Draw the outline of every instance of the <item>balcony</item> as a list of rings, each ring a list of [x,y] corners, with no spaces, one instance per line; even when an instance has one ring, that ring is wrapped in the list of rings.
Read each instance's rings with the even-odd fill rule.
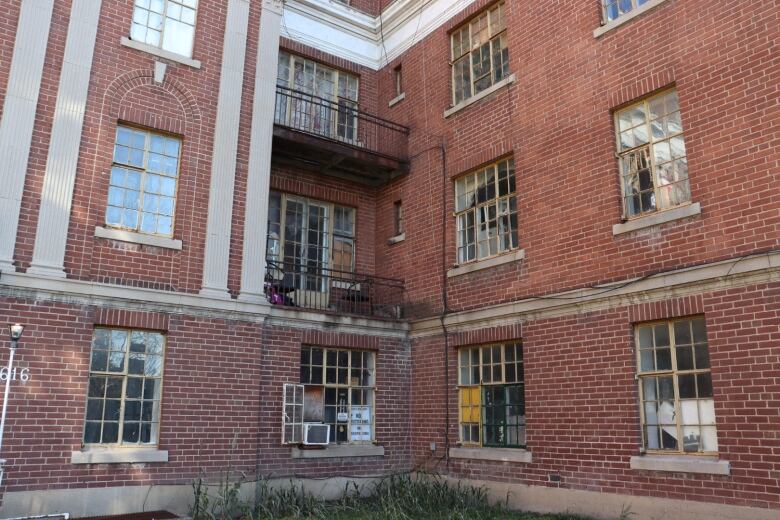
[[[278,263],[268,260],[265,283],[265,294],[271,304],[280,306],[324,311],[375,318],[392,319],[401,319],[404,299],[404,282],[400,280],[323,268],[315,265],[311,266]]]
[[[409,131],[406,127],[364,112],[355,103],[341,99],[337,102],[277,85],[273,151],[273,160],[278,164],[293,166],[371,186],[381,186],[409,171],[408,147]]]

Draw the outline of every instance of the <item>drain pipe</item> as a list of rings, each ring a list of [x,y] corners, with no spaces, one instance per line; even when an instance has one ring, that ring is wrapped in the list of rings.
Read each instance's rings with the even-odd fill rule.
[[[442,188],[441,192],[442,214],[442,220],[441,227],[442,231],[441,240],[442,245],[441,249],[442,287],[442,311],[440,316],[440,320],[443,333],[444,363],[444,393],[445,415],[444,433],[445,445],[445,456],[447,469],[449,470],[450,460],[449,454],[450,444],[449,429],[450,425],[449,380],[449,350],[448,332],[446,324],[446,317],[449,312],[447,285],[447,252],[446,248],[447,242],[447,190],[448,186],[446,152],[446,148],[443,142],[440,147],[442,166]]]

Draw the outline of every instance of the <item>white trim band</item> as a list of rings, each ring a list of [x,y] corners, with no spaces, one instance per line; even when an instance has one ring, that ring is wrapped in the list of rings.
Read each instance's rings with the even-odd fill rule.
[[[155,448],[96,448],[94,449],[87,449],[80,451],[73,451],[71,455],[71,464],[106,464],[129,463],[163,463],[168,462],[168,451],[153,449]]]
[[[120,42],[122,46],[130,48],[172,61],[198,69],[201,69],[201,62],[197,60],[162,49],[145,43],[132,40],[127,37],[122,37]]]
[[[181,240],[157,236],[138,233],[126,230],[106,228],[98,226],[95,229],[94,237],[112,240],[132,243],[150,246],[175,250],[182,251],[183,244]]]
[[[664,472],[687,473],[721,475],[730,475],[730,463],[724,460],[720,460],[716,457],[686,456],[644,455],[642,456],[633,456],[630,460],[630,468],[633,470],[640,470]]]
[[[296,459],[342,458],[343,457],[375,457],[384,456],[385,452],[383,446],[371,445],[335,445],[328,446],[324,449],[302,449],[295,447],[291,449],[291,458]]]
[[[516,76],[513,73],[502,80],[496,83],[487,89],[467,99],[444,111],[444,119],[448,118],[456,113],[477,102],[489,96],[502,88],[510,85],[516,81]]]
[[[520,249],[513,252],[504,254],[491,258],[466,264],[451,268],[447,273],[447,277],[450,278],[459,276],[505,264],[525,259],[525,249]]]
[[[699,202],[668,210],[662,211],[614,225],[613,228],[613,236],[616,236],[634,231],[648,228],[701,214],[701,206]]]
[[[524,463],[532,463],[532,453],[526,449],[512,448],[482,448],[452,447],[449,451],[450,458],[501,462]]]

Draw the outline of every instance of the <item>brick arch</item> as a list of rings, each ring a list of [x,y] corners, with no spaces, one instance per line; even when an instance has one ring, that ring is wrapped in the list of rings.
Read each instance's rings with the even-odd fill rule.
[[[202,111],[195,96],[175,78],[176,69],[169,68],[162,83],[154,82],[154,68],[133,69],[115,78],[97,99],[94,111],[97,120],[92,137],[94,144],[86,155],[82,156],[81,179],[76,185],[80,192],[75,198],[71,226],[80,230],[72,234],[75,238],[69,242],[66,267],[74,278],[102,281],[115,270],[111,268],[119,261],[141,265],[145,263],[160,267],[146,274],[119,282],[161,289],[176,290],[192,285],[191,281],[181,279],[180,272],[187,272],[186,264],[193,260],[180,251],[132,247],[125,251],[114,251],[94,238],[94,228],[103,224],[105,207],[108,194],[108,173],[112,161],[115,130],[118,122],[126,122],[181,136],[183,141],[174,235],[178,239],[186,239],[193,236],[196,206],[193,202],[198,186],[197,173],[203,166],[199,159],[201,150],[211,147],[204,135]]]

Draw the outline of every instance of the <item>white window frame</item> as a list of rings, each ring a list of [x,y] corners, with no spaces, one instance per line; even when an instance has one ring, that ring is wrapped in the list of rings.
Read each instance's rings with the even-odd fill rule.
[[[194,7],[185,5],[185,0],[159,0],[163,2],[162,22],[162,26],[159,31],[160,37],[158,44],[148,43],[145,38],[141,40],[135,40],[132,38],[133,28],[136,24],[143,25],[136,21],[136,9],[150,12],[150,8],[139,5],[142,1],[146,5],[150,6],[155,0],[134,0],[130,30],[130,39],[149,46],[154,47],[173,54],[183,56],[187,58],[192,58],[197,30],[197,24],[199,13],[199,0],[194,0]],[[164,48],[166,19],[169,18],[168,12],[170,4],[181,6],[188,9],[193,9],[195,12],[193,24],[186,23],[171,17],[172,20],[189,25],[192,29],[192,38],[189,44],[189,48],[188,52],[183,54],[165,47]],[[148,27],[147,23],[142,26]]]
[[[711,363],[709,359],[709,342],[706,335],[706,324],[703,316],[689,316],[689,317],[661,320],[637,324],[634,328],[638,389],[641,425],[642,451],[652,454],[693,456],[698,455],[710,456],[719,454],[717,450],[709,450],[685,451],[685,441],[684,430],[686,426],[700,429],[711,428],[715,432],[714,443],[718,445],[716,416],[714,411],[714,390],[712,383]],[[650,402],[660,403],[656,412],[657,422],[648,424],[645,397],[645,380],[658,380],[672,377],[674,404],[672,412],[678,449],[661,449],[662,442],[659,438],[659,448],[652,449],[648,447],[646,428],[656,427],[660,434],[672,426],[671,422],[661,423],[661,403],[668,400],[661,399],[660,388],[655,387],[656,396]],[[689,331],[695,321],[700,321],[704,326],[705,340],[696,342],[695,333],[691,332],[691,343],[685,343],[681,348],[691,348],[691,363],[699,363],[694,349],[704,348],[707,358],[707,367],[703,368],[698,367],[684,370],[678,368],[678,351],[675,332],[675,325],[684,323],[688,325]],[[666,346],[657,349],[655,339],[651,349],[642,348],[640,336],[642,330],[653,330],[658,327],[667,329],[670,369],[657,369],[658,350],[667,350]],[[696,398],[681,398],[679,380],[681,376],[693,376],[696,381]],[[682,401],[696,402],[699,424],[682,424],[685,413],[682,409]],[[698,375],[709,375],[710,389],[713,395],[700,397],[698,389]],[[712,401],[712,423],[703,423],[700,401]],[[649,352],[655,368],[649,370],[642,370],[642,356]],[[651,332],[654,338],[656,332]],[[698,444],[701,446],[701,436]]]
[[[506,8],[505,1],[500,1],[484,9],[454,30],[450,34],[450,44],[452,104],[456,106],[470,99],[511,75],[509,68],[509,58],[507,58],[507,69],[500,78],[496,78],[495,74],[497,67],[492,50],[494,40],[501,41],[502,37],[507,45],[500,49],[508,49],[506,14]],[[490,69],[488,74],[475,79],[473,53],[479,50],[480,46],[475,46],[473,38],[473,24],[483,16],[487,17],[488,42],[490,49]],[[469,95],[459,99],[456,87],[457,64],[463,60],[468,60],[469,66]],[[460,35],[464,29],[468,29],[468,50],[463,50],[458,56],[455,52],[455,46],[456,36]],[[503,23],[503,28],[492,29],[491,13],[498,9]],[[491,80],[489,85],[477,92],[475,86],[477,82],[488,75]]]
[[[630,14],[645,5],[651,2],[653,0],[600,0],[602,11],[602,15],[603,25],[620,19]],[[615,5],[618,10],[618,15],[613,18],[609,18],[608,11],[610,5]],[[631,8],[624,12],[620,12],[620,5],[622,1],[627,1],[631,3]]]
[[[454,179],[455,206],[456,254],[455,261],[456,265],[463,265],[482,261],[500,256],[519,249],[519,214],[514,161],[514,157],[506,157],[488,165],[458,177]],[[497,251],[494,255],[490,253],[490,229],[488,225],[488,255],[480,256],[480,213],[488,210],[491,205],[496,205],[496,213]],[[482,202],[477,202],[478,180],[481,174],[491,172],[495,182],[495,196]],[[473,214],[474,233],[473,237],[474,257],[468,259],[468,248],[471,242],[464,242],[468,235],[466,227],[462,226],[462,217],[468,218],[468,212]],[[474,196],[472,205],[459,209],[459,199],[469,192],[461,192],[459,186],[468,186],[468,180],[473,177]],[[508,248],[501,249],[500,221],[503,217],[509,220],[509,228],[510,244]],[[500,165],[506,163],[507,179],[507,193],[501,195],[501,182],[499,178]],[[506,213],[499,214],[498,207],[503,201],[508,209]],[[466,247],[466,258],[462,260],[459,251]],[[513,215],[516,228],[512,229]]]
[[[112,158],[111,177],[115,168],[134,171],[140,174],[140,182],[136,226],[125,226],[122,221],[118,224],[108,222],[108,215],[109,207],[119,207],[110,204],[110,190],[113,185],[110,178],[106,203],[106,214],[104,220],[107,228],[125,230],[144,235],[170,238],[174,236],[176,223],[176,215],[181,166],[181,160],[183,149],[183,140],[177,136],[128,125],[119,124],[116,131],[113,151],[119,146],[118,141],[119,132],[123,129],[138,133],[144,133],[145,137],[143,165],[141,167],[134,165],[119,162]],[[157,232],[149,233],[142,230],[144,207],[144,199],[145,195],[158,196],[164,196],[160,194],[148,194],[146,190],[146,181],[148,174],[173,179],[175,185],[173,197],[165,196],[173,199],[173,203],[171,219],[171,233],[161,233]],[[173,176],[159,172],[149,171],[149,155],[151,151],[151,141],[153,136],[178,141],[178,155],[176,159],[176,172]],[[114,186],[126,190],[126,186]],[[158,217],[161,213],[155,213]]]
[[[161,332],[126,328],[122,327],[96,327],[93,333],[93,342],[90,347],[90,365],[88,373],[87,392],[82,432],[82,446],[122,448],[152,448],[158,446],[162,420],[162,409],[164,370],[167,346],[167,336]],[[103,406],[108,399],[105,395],[106,389],[104,388],[104,398],[98,398],[90,395],[90,381],[93,376],[99,378],[122,378],[122,383],[118,421],[106,421],[104,414],[100,420],[88,419],[88,409],[90,399],[98,399],[103,401]],[[109,335],[113,331],[120,331],[126,333],[125,347],[123,365],[124,369],[120,372],[101,371],[92,369],[95,335],[96,331],[107,331]],[[129,360],[131,356],[131,345],[133,333],[153,334],[159,336],[161,341],[160,366],[160,371],[158,375],[133,374],[129,373]],[[132,443],[123,441],[125,418],[125,409],[127,401],[141,401],[141,417],[143,417],[143,401],[156,401],[156,405],[152,413],[152,417],[157,419],[150,421],[128,421],[138,423],[139,427],[138,442]],[[103,443],[101,434],[101,442],[86,442],[87,424],[99,421],[101,425],[101,433],[106,422],[118,422],[117,443]],[[127,398],[127,385],[130,378],[143,379],[141,398]],[[145,399],[143,392],[146,379],[153,380],[157,386],[156,399]],[[150,443],[142,443],[140,429],[143,422],[151,423],[151,434]]]
[[[682,115],[679,105],[679,97],[675,88],[670,88],[649,96],[615,111],[614,118],[617,151],[616,155],[620,174],[621,202],[624,220],[631,220],[688,205],[692,202],[687,152],[685,145],[685,130],[682,121]],[[632,158],[637,159],[640,155],[644,155],[649,166],[653,189],[654,209],[643,211],[641,191],[639,197],[639,212],[631,215],[627,203],[629,186],[627,182],[627,164]],[[650,115],[650,103],[672,94],[677,98],[677,110],[664,114],[661,118],[653,119]],[[680,118],[680,131],[669,133],[658,138],[654,137],[653,124],[676,113]],[[662,194],[662,190],[675,184],[687,186],[688,198],[676,204],[662,204],[666,199]],[[685,161],[685,178],[672,183],[664,183],[660,173],[660,167],[669,165],[677,171],[677,161]],[[635,131],[641,128],[649,140],[639,145],[623,148],[621,136],[627,130]],[[645,112],[644,123],[637,126],[621,128],[621,117],[640,107]],[[669,159],[659,164],[656,158],[657,154],[656,148],[661,146],[669,147],[670,152]],[[683,154],[678,156],[673,153],[671,144],[673,141],[682,142]]]
[[[329,389],[333,390],[346,389],[348,399],[343,412],[347,414],[347,421],[338,421],[334,424],[323,421],[323,424],[331,424],[331,434],[330,445],[365,445],[375,443],[376,407],[376,396],[377,392],[376,375],[377,353],[369,350],[351,349],[310,345],[305,345],[301,347],[302,356],[305,349],[309,349],[309,357],[314,349],[322,350],[321,383],[305,382],[301,381],[301,385],[304,389],[308,387],[321,388],[323,392],[323,413],[326,406],[334,406],[325,404],[325,392]],[[364,440],[352,440],[353,412],[353,406],[360,407],[368,407],[370,416],[369,422],[370,432],[370,439]],[[352,356],[357,353],[370,356],[371,363],[369,367],[364,369],[369,371],[369,385],[352,384]],[[346,353],[348,357],[346,366],[347,374],[347,384],[338,384],[338,364],[334,367],[328,364],[327,360],[329,352],[335,352],[337,359],[340,353]],[[355,390],[370,393],[370,403],[353,404],[353,394]],[[342,423],[347,429],[347,442],[338,442],[334,440],[337,436],[337,429]],[[320,365],[313,364],[310,356],[308,364],[304,365],[302,361],[300,366],[302,374],[306,367],[311,371]],[[327,377],[329,368],[333,369],[336,376],[336,382],[328,382]]]

